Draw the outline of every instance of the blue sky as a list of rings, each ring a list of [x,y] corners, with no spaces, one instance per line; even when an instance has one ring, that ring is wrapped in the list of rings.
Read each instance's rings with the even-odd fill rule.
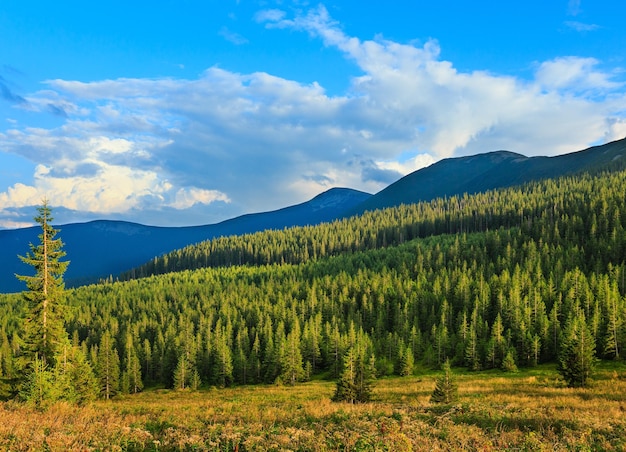
[[[570,0],[512,2],[440,0],[434,1],[342,2],[193,0],[139,2],[111,0],[104,2],[5,0],[0,5],[0,229],[31,225],[35,207],[45,196],[53,207],[58,224],[103,218],[169,226],[213,223],[246,213],[272,210],[305,201],[332,187],[348,187],[375,193],[400,177],[443,158],[504,149],[528,155],[555,155],[626,137],[626,1]]]

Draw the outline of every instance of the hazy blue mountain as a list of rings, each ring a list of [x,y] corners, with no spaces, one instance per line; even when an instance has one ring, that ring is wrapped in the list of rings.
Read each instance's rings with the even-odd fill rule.
[[[499,151],[465,157],[444,159],[428,167],[416,171],[402,178],[355,207],[349,214],[359,214],[366,211],[429,200],[439,197],[476,193],[492,189],[517,185],[534,180],[561,176],[578,172],[626,167],[626,138],[603,145],[592,147],[585,150],[552,157],[528,157],[508,151]]]
[[[269,229],[280,229],[293,226],[311,225],[333,220],[344,215],[348,211],[372,195],[351,189],[335,188],[321,194],[307,202],[274,211],[245,215],[216,224],[190,227],[155,227],[120,221],[107,221],[103,220],[58,226],[59,236],[65,244],[66,258],[70,263],[65,278],[67,285],[79,285],[120,273],[143,264],[154,257],[182,247],[218,236],[243,234]],[[28,243],[38,243],[39,227],[11,230],[0,230],[0,293],[22,291],[26,287],[15,278],[14,274],[32,274],[32,269],[21,263],[16,255],[23,255],[29,250]]]
[[[224,235],[236,235],[270,229],[280,229],[291,226],[312,225],[376,209],[417,202],[445,196],[475,193],[491,189],[517,185],[528,181],[588,171],[626,168],[626,138],[580,151],[553,157],[528,157],[508,151],[497,151],[465,157],[445,159],[406,176],[374,195],[350,189],[332,189],[319,195],[307,202],[275,211],[246,215],[212,225],[176,228],[154,227],[118,221],[98,221],[60,226],[62,238],[71,263],[65,278],[69,286],[95,281],[134,268],[161,254],[201,241]],[[38,227],[14,230],[0,230],[0,292],[11,292],[23,290],[23,285],[14,277],[14,273],[29,274],[30,269],[17,260],[17,255],[27,253],[29,242],[37,243]]]

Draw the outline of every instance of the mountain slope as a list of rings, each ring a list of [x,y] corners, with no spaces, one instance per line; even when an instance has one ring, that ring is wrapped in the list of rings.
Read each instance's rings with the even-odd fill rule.
[[[623,168],[626,164],[626,138],[603,145],[592,147],[585,150],[552,157],[528,157],[508,151],[498,151],[466,157],[444,159],[432,165],[409,174],[368,199],[362,204],[356,207],[350,214],[360,214],[366,211],[429,200],[439,197],[477,193],[491,189],[512,186],[535,180],[561,176],[583,171],[591,171],[614,168]]]
[[[57,226],[60,231],[59,236],[65,244],[66,258],[70,263],[65,278],[68,285],[79,285],[120,273],[142,264],[154,257],[190,244],[220,236],[250,233],[268,229],[282,229],[286,227],[310,225],[333,220],[344,215],[346,211],[361,203],[372,195],[351,189],[335,188],[321,194],[307,202],[274,211],[246,215],[211,225],[172,228],[147,226],[127,222],[102,220],[85,223]],[[38,243],[39,227],[12,230],[0,230],[0,248],[2,255],[0,262],[0,293],[21,291],[24,285],[15,278],[15,274],[31,274],[32,270],[18,260],[17,255],[24,255],[28,250],[28,243]]]
[[[446,159],[406,176],[375,195],[348,189],[332,189],[305,203],[270,212],[245,215],[218,224],[180,228],[162,228],[122,222],[101,221],[63,226],[60,236],[66,244],[65,250],[71,263],[65,278],[69,285],[79,285],[132,269],[164,253],[219,236],[237,235],[271,229],[318,224],[376,209],[418,202],[446,196],[477,193],[491,189],[516,185],[535,180],[587,171],[591,172],[604,169],[617,169],[626,167],[626,138],[584,150],[554,157],[528,157],[508,151],[498,151],[466,157]],[[22,284],[15,279],[14,273],[29,274],[29,270],[15,256],[28,252],[28,242],[36,243],[38,231],[35,227],[11,231],[0,231],[0,293],[23,290]]]

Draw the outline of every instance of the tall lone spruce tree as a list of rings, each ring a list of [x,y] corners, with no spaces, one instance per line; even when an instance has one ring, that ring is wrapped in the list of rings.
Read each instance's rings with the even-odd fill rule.
[[[38,245],[30,244],[30,251],[24,256],[17,256],[25,263],[33,267],[35,271],[34,276],[16,275],[18,279],[26,283],[27,289],[23,294],[26,305],[24,321],[24,345],[19,365],[22,378],[19,390],[20,397],[28,403],[42,407],[59,399],[79,403],[89,402],[96,397],[97,385],[93,371],[80,348],[71,344],[64,326],[64,288],[63,275],[69,263],[59,260],[66,255],[62,248],[64,243],[55,235],[59,232],[51,226],[52,219],[51,210],[45,199],[42,206],[37,209],[39,214],[34,220],[42,227]]]
[[[24,256],[18,256],[23,262],[33,267],[35,271],[35,276],[16,275],[19,280],[25,282],[28,290],[22,293],[27,305],[24,325],[25,335],[25,366],[30,367],[38,360],[45,366],[54,367],[64,344],[67,340],[67,334],[64,328],[63,307],[63,292],[64,288],[63,275],[69,263],[60,261],[67,254],[62,250],[63,244],[60,238],[55,238],[58,231],[51,226],[52,218],[48,202],[44,199],[42,206],[37,209],[39,214],[33,219],[42,227],[38,245],[30,244],[30,251]]]

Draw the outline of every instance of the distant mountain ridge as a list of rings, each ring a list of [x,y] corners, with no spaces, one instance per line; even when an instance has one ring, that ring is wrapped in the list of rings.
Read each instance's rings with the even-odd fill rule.
[[[497,151],[465,157],[444,159],[430,166],[411,173],[374,195],[346,188],[333,188],[304,203],[269,212],[249,214],[211,225],[172,228],[147,226],[126,222],[101,220],[85,223],[58,226],[70,263],[65,279],[68,285],[79,285],[122,273],[165,253],[199,242],[221,236],[251,233],[269,229],[282,229],[287,227],[319,224],[377,209],[430,200],[439,197],[476,193],[492,189],[512,186],[535,180],[571,174],[584,171],[614,170],[626,168],[626,138],[584,150],[554,157],[528,157],[509,151]],[[28,252],[28,242],[36,243],[39,229],[34,227],[14,230],[0,230],[0,292],[13,292],[23,290],[23,286],[13,274],[30,274],[29,269],[16,258]]]
[[[360,214],[366,211],[429,200],[439,197],[457,195],[478,193],[492,189],[512,186],[535,180],[562,176],[583,171],[596,171],[604,169],[616,169],[626,167],[626,138],[572,153],[551,157],[528,157],[509,151],[497,151],[465,157],[445,159],[407,175],[371,197],[352,210],[350,214]]]
[[[345,188],[333,188],[304,203],[269,212],[249,214],[210,225],[183,227],[155,227],[128,222],[104,220],[55,226],[60,230],[59,237],[63,240],[70,264],[65,275],[67,285],[80,285],[93,282],[111,275],[115,277],[122,272],[134,268],[159,255],[195,243],[225,235],[237,235],[269,229],[282,229],[287,227],[311,225],[334,220],[372,195],[367,193]],[[28,243],[38,243],[39,226],[14,230],[0,230],[0,248],[2,255],[0,262],[0,293],[23,291],[24,285],[15,278],[15,274],[32,274],[31,270],[16,257],[28,253]]]

